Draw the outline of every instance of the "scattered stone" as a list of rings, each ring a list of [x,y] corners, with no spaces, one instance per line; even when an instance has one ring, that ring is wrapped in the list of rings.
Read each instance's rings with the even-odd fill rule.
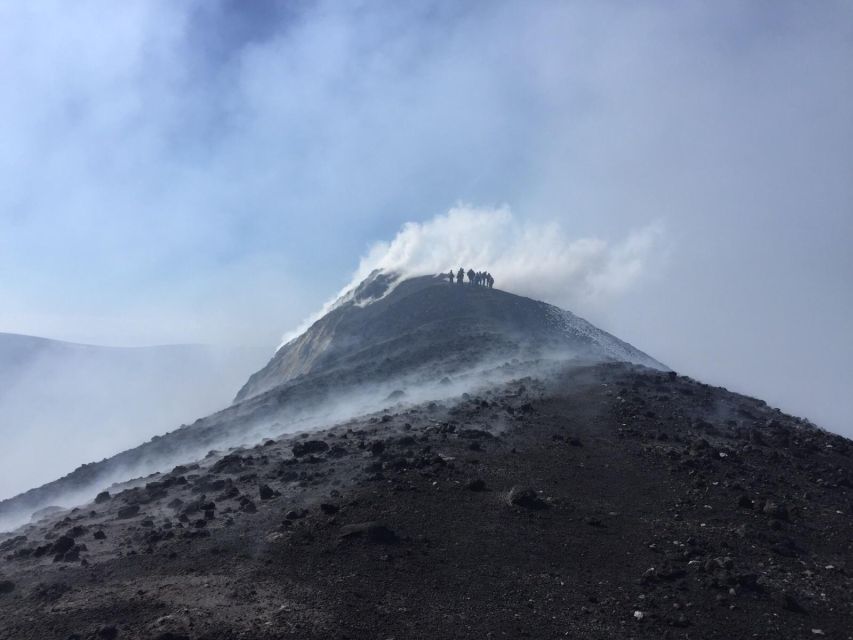
[[[490,439],[494,437],[488,432],[484,430],[478,429],[463,429],[458,432],[458,436],[461,438],[470,439]]]
[[[531,509],[543,509],[548,507],[547,503],[541,499],[533,489],[527,487],[513,486],[508,495],[508,501],[511,505]]]
[[[791,558],[798,557],[803,550],[792,540],[788,538],[782,540],[771,545],[771,550],[775,553],[781,556]]]
[[[738,508],[749,509],[753,509],[753,502],[749,497],[745,495],[741,495],[738,500],[737,504]]]
[[[475,492],[486,491],[486,484],[484,480],[477,478],[478,479],[473,479],[466,484],[467,489]]]
[[[93,535],[94,539],[99,540],[103,540],[107,537],[104,531],[102,530],[97,530]]]
[[[330,447],[324,440],[307,440],[293,445],[292,452],[295,457],[300,457],[314,453],[322,453],[328,451]]]
[[[64,534],[67,536],[75,539],[86,533],[90,529],[86,526],[80,525],[76,525],[70,529]]]
[[[99,493],[96,497],[94,501],[97,504],[101,504],[107,502],[111,499],[111,495],[108,491],[104,491]]]
[[[347,455],[347,449],[341,446],[336,444],[328,451],[327,456],[331,458],[339,458],[343,457]]]
[[[237,473],[242,470],[248,461],[248,460],[237,454],[228,454],[216,462],[211,468],[211,472],[219,474],[220,473]]]
[[[805,613],[805,609],[795,597],[790,592],[780,592],[777,597],[779,603],[785,610],[798,613]]]
[[[0,580],[0,595],[11,593],[15,588],[15,583],[9,580]]]
[[[763,513],[773,518],[781,520],[788,520],[789,518],[788,510],[784,504],[768,500],[762,509]]]
[[[328,515],[332,515],[337,513],[339,511],[339,507],[333,504],[329,503],[321,503],[320,508],[322,512]]]
[[[113,640],[118,637],[118,630],[116,626],[112,625],[108,625],[100,628],[97,633],[97,637],[104,640]]]
[[[269,500],[274,498],[280,495],[280,493],[274,490],[266,484],[264,484],[259,487],[259,496],[261,500]]]
[[[372,543],[383,544],[393,544],[398,542],[399,538],[395,532],[385,525],[377,522],[367,522],[348,525],[341,528],[340,539],[347,539],[362,538]]]
[[[134,517],[139,513],[140,509],[139,505],[129,505],[122,507],[118,511],[116,516],[120,519],[126,519]]]
[[[50,551],[55,554],[63,554],[65,553],[74,547],[74,539],[70,537],[66,536],[61,536],[55,541],[51,547]]]
[[[232,499],[237,497],[241,494],[237,486],[231,486],[216,498],[218,501],[222,501]]]
[[[54,562],[75,562],[79,561],[80,557],[80,552],[86,548],[80,545],[76,545],[64,553],[59,553],[54,556]]]
[[[27,541],[27,535],[19,535],[6,540],[0,543],[0,552],[5,552],[12,549],[17,546]]]

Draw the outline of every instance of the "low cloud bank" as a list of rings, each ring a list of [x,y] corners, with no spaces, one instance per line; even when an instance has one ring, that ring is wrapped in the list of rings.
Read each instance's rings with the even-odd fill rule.
[[[488,208],[460,205],[427,221],[406,223],[391,241],[376,242],[362,259],[349,284],[300,326],[284,336],[282,345],[301,334],[315,321],[330,310],[338,300],[376,270],[399,273],[404,278],[455,271],[459,268],[489,271],[495,277],[498,288],[574,309],[601,307],[631,288],[645,273],[649,264],[661,246],[664,232],[661,224],[653,223],[614,243],[598,238],[575,238],[558,222],[533,222],[517,218],[508,207]]]
[[[267,354],[264,349],[237,349],[184,345],[130,349],[86,346],[0,334],[0,469],[0,501],[60,477],[82,464],[108,457],[185,423],[227,406],[234,393],[250,374],[263,364]]]

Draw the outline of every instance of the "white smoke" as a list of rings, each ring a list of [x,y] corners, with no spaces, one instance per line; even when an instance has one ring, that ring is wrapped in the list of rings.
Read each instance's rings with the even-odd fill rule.
[[[600,307],[627,290],[643,276],[663,234],[663,227],[657,222],[631,233],[622,241],[614,243],[598,238],[574,238],[557,222],[532,222],[516,219],[509,207],[490,208],[459,205],[427,222],[407,222],[391,241],[375,243],[362,259],[349,284],[317,313],[283,338],[285,344],[305,331],[311,324],[345,298],[346,294],[376,270],[400,274],[402,278],[443,273],[460,268],[489,271],[495,278],[497,288],[549,302],[558,306],[582,311]]]

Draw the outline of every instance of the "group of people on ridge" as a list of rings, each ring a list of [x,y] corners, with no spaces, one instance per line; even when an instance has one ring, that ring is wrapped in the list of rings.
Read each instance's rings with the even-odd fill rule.
[[[466,273],[461,266],[456,274],[451,269],[448,274],[450,283],[455,283],[462,284],[466,275],[467,275],[469,284],[485,286],[489,288],[493,288],[494,280],[490,273],[484,271],[480,272],[476,272],[472,269],[469,269]]]

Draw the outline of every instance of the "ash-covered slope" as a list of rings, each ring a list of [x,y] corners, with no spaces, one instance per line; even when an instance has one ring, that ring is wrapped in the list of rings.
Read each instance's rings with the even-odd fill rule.
[[[51,505],[70,506],[87,500],[110,484],[196,460],[214,449],[253,444],[263,438],[321,425],[353,415],[380,409],[390,393],[405,392],[407,399],[427,400],[466,390],[462,386],[512,360],[581,358],[587,361],[623,361],[665,370],[659,362],[571,313],[539,301],[480,286],[452,284],[433,276],[404,279],[377,271],[298,338],[281,348],[266,368],[253,375],[228,408],[104,460],[84,465],[66,476],[0,503],[0,528],[25,522],[34,511]]]
[[[525,364],[507,365],[511,379],[502,385],[490,382],[438,402],[404,403],[309,434],[283,438],[206,459],[114,490],[82,508],[53,514],[15,534],[0,537],[0,640],[41,640],[45,638],[176,640],[387,638],[435,640],[472,638],[615,639],[849,638],[853,623],[851,567],[853,563],[853,444],[754,400],[669,373],[626,364],[573,362],[527,375]]]
[[[236,397],[237,402],[255,396],[301,376],[317,371],[360,367],[368,363],[395,362],[395,374],[439,360],[459,360],[460,365],[493,357],[536,357],[544,353],[581,357],[587,360],[624,361],[661,369],[667,368],[646,354],[569,312],[545,303],[499,290],[467,284],[450,284],[444,276],[425,276],[407,279],[376,271],[358,287],[341,298],[332,310],[312,325],[308,330],[279,349],[267,366],[252,376]]]

